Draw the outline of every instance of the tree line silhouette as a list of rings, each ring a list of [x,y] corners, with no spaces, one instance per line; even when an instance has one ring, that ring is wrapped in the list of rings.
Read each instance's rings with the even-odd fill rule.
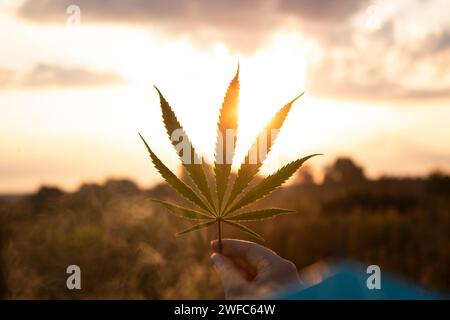
[[[215,237],[215,229],[184,237],[182,247],[172,234],[189,224],[167,215],[161,207],[149,199],[154,198],[182,201],[164,182],[144,191],[130,180],[109,180],[103,184],[83,184],[76,192],[68,193],[56,187],[43,186],[34,194],[20,197],[0,196],[0,298],[134,298],[157,299],[180,298],[221,298],[220,284],[210,265],[206,240]],[[311,172],[307,167],[299,171],[289,184],[254,208],[267,206],[280,207],[290,204],[299,214],[278,218],[276,230],[271,224],[254,223],[252,227],[266,236],[266,244],[282,256],[295,262],[300,269],[320,260],[348,258],[379,265],[386,270],[438,290],[450,293],[450,256],[450,175],[436,171],[425,177],[405,178],[387,176],[368,180],[363,169],[348,158],[340,158],[324,169],[323,182],[316,183]],[[79,292],[68,291],[65,285],[65,268],[72,264],[80,265],[83,274],[82,283],[83,290]],[[225,237],[243,237],[238,231],[224,229]]]

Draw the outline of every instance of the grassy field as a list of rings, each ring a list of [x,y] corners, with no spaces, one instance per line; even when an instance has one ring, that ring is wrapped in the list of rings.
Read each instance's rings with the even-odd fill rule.
[[[213,299],[223,297],[222,288],[209,259],[209,241],[217,236],[214,229],[178,238],[173,234],[190,224],[174,217],[149,199],[153,197],[179,201],[176,195],[163,183],[150,190],[141,190],[133,182],[125,180],[111,180],[102,185],[84,184],[75,193],[66,193],[56,188],[43,187],[36,194],[25,197],[0,197],[0,297],[12,299],[102,299],[106,298],[143,299]],[[296,176],[290,185],[277,191],[259,204],[297,209],[297,214],[278,217],[275,223],[264,221],[251,224],[266,240],[265,245],[296,264],[299,269],[321,260],[339,258],[352,258],[372,264],[378,264],[382,269],[431,288],[450,293],[450,176],[436,173],[424,178],[410,179],[388,177],[375,180],[367,180],[360,169],[346,159],[341,159],[328,169],[323,184],[313,184],[306,171]],[[66,267],[73,264],[80,265],[82,272],[82,290],[69,291],[66,287]],[[225,237],[239,237],[251,240],[244,235],[224,228]]]

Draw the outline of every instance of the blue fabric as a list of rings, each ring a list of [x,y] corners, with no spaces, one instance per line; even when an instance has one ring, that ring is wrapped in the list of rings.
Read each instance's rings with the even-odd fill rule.
[[[366,282],[370,274],[367,274],[365,267],[356,263],[342,263],[332,268],[332,275],[321,282],[317,284],[298,291],[284,294],[278,297],[278,299],[291,300],[321,300],[325,299],[332,300],[377,300],[381,299],[398,300],[412,300],[449,299],[446,296],[426,290],[418,286],[382,273],[381,274],[381,289],[368,289]]]

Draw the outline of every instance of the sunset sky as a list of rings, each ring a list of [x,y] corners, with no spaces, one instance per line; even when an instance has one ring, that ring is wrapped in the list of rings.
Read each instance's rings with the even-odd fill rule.
[[[109,177],[130,177],[146,188],[158,181],[159,177],[149,160],[137,133],[141,132],[159,157],[175,170],[178,164],[163,127],[158,97],[152,85],[157,85],[170,103],[199,151],[209,159],[213,157],[216,121],[225,90],[239,63],[241,67],[240,127],[237,149],[239,161],[259,130],[280,107],[303,91],[305,95],[295,104],[263,171],[266,175],[280,165],[310,153],[320,152],[326,155],[312,161],[318,170],[340,156],[350,156],[365,167],[368,176],[425,174],[435,169],[450,170],[450,3],[446,0],[361,1],[357,0],[330,1],[298,0],[175,0],[157,1],[135,0],[30,0],[20,1],[0,0],[0,193],[34,192],[43,183],[74,191],[82,182],[102,182]],[[67,9],[73,4],[82,10],[80,24],[75,23]]]

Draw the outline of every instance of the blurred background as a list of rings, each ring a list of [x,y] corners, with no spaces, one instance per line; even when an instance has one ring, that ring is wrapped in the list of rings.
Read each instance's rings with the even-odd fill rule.
[[[171,104],[198,151],[208,160],[213,159],[216,121],[226,87],[233,76],[238,62],[241,66],[240,116],[235,169],[265,122],[287,102],[305,90],[305,94],[294,106],[261,173],[266,175],[290,161],[313,152],[325,153],[300,170],[286,185],[260,204],[297,209],[298,215],[279,217],[276,223],[254,223],[254,228],[266,237],[266,245],[301,268],[319,261],[338,258],[355,258],[438,291],[450,293],[450,125],[450,26],[448,1],[355,1],[270,0],[230,1],[170,0],[166,1],[0,0],[0,298],[139,298],[154,299],[222,297],[221,285],[209,262],[209,240],[216,237],[214,229],[180,239],[173,235],[187,225],[148,200],[155,196],[178,201],[150,163],[136,132],[142,132],[157,155],[172,169],[183,175],[163,128],[158,97],[151,85],[157,85]],[[82,291],[68,291],[65,284],[67,265],[78,264],[82,271]],[[225,228],[226,237],[246,237]]]

